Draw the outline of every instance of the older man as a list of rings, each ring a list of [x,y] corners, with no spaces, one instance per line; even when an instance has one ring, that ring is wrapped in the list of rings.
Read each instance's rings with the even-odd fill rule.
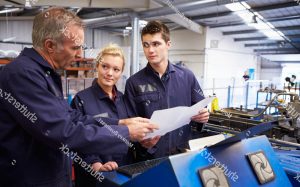
[[[81,166],[85,168],[87,172],[92,172],[91,167],[79,158],[77,153],[88,154],[105,154],[126,153],[128,148],[126,144],[129,140],[140,140],[148,133],[157,127],[144,118],[135,118],[120,120],[115,120],[107,118],[94,119],[89,116],[84,116],[77,111],[70,108],[63,97],[61,79],[55,70],[64,69],[77,58],[81,57],[84,32],[81,20],[74,14],[62,8],[52,8],[37,15],[33,22],[33,30],[32,34],[33,48],[25,48],[19,56],[12,62],[4,67],[0,75],[0,182],[0,186],[31,186],[64,187],[71,186],[70,157],[76,162],[80,162]],[[112,125],[111,128],[106,128],[107,124]]]

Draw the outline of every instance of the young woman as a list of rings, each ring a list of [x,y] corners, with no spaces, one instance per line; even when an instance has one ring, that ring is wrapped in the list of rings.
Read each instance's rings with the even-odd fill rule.
[[[77,93],[70,105],[74,108],[79,109],[82,113],[99,117],[106,117],[120,119],[128,118],[128,113],[122,97],[122,93],[118,91],[115,85],[121,76],[124,69],[125,62],[123,50],[117,44],[110,44],[101,50],[96,60],[96,66],[98,73],[98,78],[93,81],[92,86]],[[128,164],[132,161],[129,153],[126,155],[81,155],[87,163],[92,165],[93,169],[99,171],[111,171],[122,165]],[[78,165],[75,165],[75,181],[77,187],[96,186],[96,181],[91,175]]]

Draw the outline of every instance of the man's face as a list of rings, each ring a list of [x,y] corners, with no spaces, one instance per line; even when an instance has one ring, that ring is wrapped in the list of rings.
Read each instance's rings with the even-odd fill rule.
[[[157,33],[152,35],[151,34],[147,34],[143,36],[142,37],[142,42],[144,53],[148,61],[151,65],[154,65],[159,64],[163,62],[167,62],[168,58],[168,50],[170,47],[170,41],[166,42],[162,39],[162,35],[161,33]]]
[[[63,41],[61,43],[57,42],[56,45],[56,49],[54,53],[52,53],[51,57],[53,60],[55,64],[57,69],[65,69],[65,68],[70,66],[72,62],[76,62],[76,59],[81,58],[82,52],[82,47],[84,39],[84,33],[83,28],[76,25],[69,25],[64,31],[63,33],[64,37]]]
[[[123,63],[124,63],[122,58],[118,56],[106,55],[104,55],[99,63],[97,67],[98,73],[98,84],[102,87],[108,87],[112,88],[114,86],[121,76],[123,69]]]

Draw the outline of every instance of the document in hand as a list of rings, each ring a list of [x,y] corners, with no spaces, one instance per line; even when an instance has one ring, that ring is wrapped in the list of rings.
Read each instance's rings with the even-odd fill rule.
[[[183,106],[177,107],[161,110],[154,111],[150,119],[151,121],[159,126],[159,129],[155,131],[152,133],[147,134],[147,136],[143,139],[153,138],[151,137],[159,136],[163,135],[167,133],[183,126],[187,124],[191,121],[191,117],[197,114],[200,110],[204,108],[212,101],[214,97],[209,97],[211,98],[206,98],[197,103],[190,107]]]

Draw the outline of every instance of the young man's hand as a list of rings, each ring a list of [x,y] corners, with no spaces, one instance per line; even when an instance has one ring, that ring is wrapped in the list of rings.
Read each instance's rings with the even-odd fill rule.
[[[143,147],[148,149],[151,148],[156,145],[159,140],[161,136],[156,136],[153,138],[151,138],[140,141],[140,143]]]
[[[123,119],[119,120],[119,125],[125,125],[128,127],[130,136],[130,140],[135,141],[141,141],[147,134],[152,132],[156,129],[158,129],[158,126],[150,122],[150,120],[146,118],[137,117],[133,118]]]
[[[99,163],[101,162],[96,162],[92,164],[92,169],[95,171],[109,171],[116,170],[118,168],[118,164],[117,163],[113,161],[108,161],[110,162],[106,162],[105,164]]]
[[[209,113],[207,108],[203,108],[205,109],[200,110],[198,114],[192,117],[191,120],[199,123],[207,123],[209,118]]]

